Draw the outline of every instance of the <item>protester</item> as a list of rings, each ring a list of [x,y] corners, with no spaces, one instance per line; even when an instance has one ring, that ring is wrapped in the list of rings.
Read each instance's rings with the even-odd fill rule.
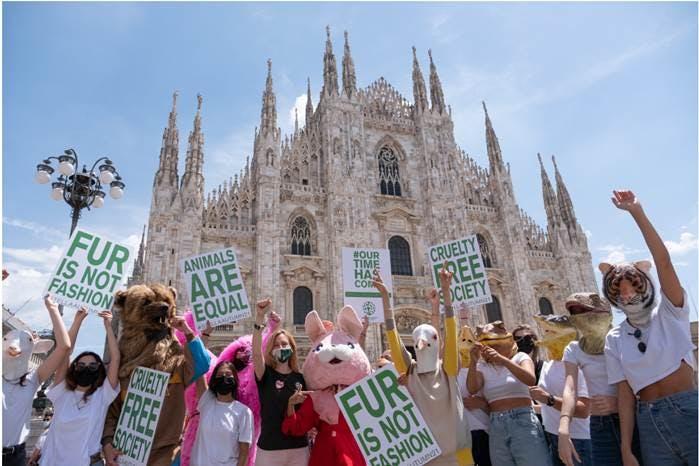
[[[420,325],[413,330],[413,340],[416,351],[416,361],[412,360],[409,353],[400,340],[395,325],[393,310],[390,305],[389,293],[379,274],[375,273],[373,283],[381,295],[384,309],[386,333],[395,366],[399,374],[407,374],[407,388],[441,449],[441,455],[428,464],[433,465],[457,465],[459,452],[471,447],[468,423],[464,416],[463,404],[457,381],[459,366],[459,357],[457,343],[457,322],[451,302],[450,286],[453,275],[444,264],[439,276],[444,299],[445,319],[445,334],[443,352],[444,359],[440,358],[442,348],[438,330],[434,326],[427,324]],[[434,315],[439,312],[439,296],[436,289],[428,294]]]
[[[100,440],[108,407],[119,394],[119,383],[118,376],[120,361],[120,354],[115,335],[111,327],[112,315],[110,311],[102,311],[98,315],[102,318],[106,332],[110,359],[109,369],[106,369],[99,355],[89,351],[79,354],[69,366],[68,356],[63,357],[63,362],[56,372],[54,383],[48,391],[47,396],[54,406],[54,416],[41,452],[39,466],[76,466],[80,465],[101,466],[105,464],[102,458]],[[86,314],[85,309],[77,312],[73,327],[75,337],[80,325]]]
[[[606,334],[611,328],[612,317],[610,303],[596,293],[574,293],[566,299],[565,306],[570,314],[569,320],[578,332],[579,340],[570,342],[564,351],[563,358],[566,375],[558,434],[558,447],[560,460],[568,466],[573,466],[575,457],[580,458],[570,437],[570,424],[574,411],[579,382],[586,382],[590,399],[590,415],[591,459],[594,466],[617,466],[622,464],[620,425],[618,413],[617,388],[608,382],[606,361],[604,355],[604,346]],[[633,437],[632,450],[640,457],[637,428]],[[584,376],[583,380],[579,376],[579,370]]]
[[[565,364],[562,360],[564,352],[569,343],[577,338],[577,332],[570,322],[568,316],[552,315],[534,315],[542,331],[542,338],[539,342],[539,346],[544,347],[547,351],[550,360],[544,362],[538,386],[529,388],[532,398],[540,404],[544,430],[548,441],[551,460],[554,466],[563,466],[558,453],[558,434],[566,375]],[[565,441],[572,441],[577,454],[574,466],[592,466],[590,433],[589,410],[590,401],[584,377],[580,371],[578,377],[577,398],[573,414],[574,418],[570,420],[569,434]]]
[[[548,449],[542,427],[531,406],[532,402],[528,386],[535,385],[534,365],[531,359],[526,353],[518,352],[512,334],[508,333],[500,320],[477,328],[477,337],[479,342],[473,347],[467,379],[467,388],[472,395],[482,390],[491,410],[490,419],[489,444],[491,461],[498,466],[527,466],[531,465],[544,466],[551,465]]]
[[[237,400],[238,380],[233,361],[221,361],[216,365],[208,385],[204,375],[197,381],[198,407],[200,422],[192,452],[191,461],[193,465],[247,466],[249,448],[253,438],[253,418],[251,410]]]
[[[281,427],[290,397],[297,392],[297,387],[306,390],[305,381],[298,368],[295,340],[291,334],[282,328],[270,335],[266,348],[262,350],[262,338],[261,333],[264,326],[265,315],[271,306],[271,300],[267,299],[257,303],[252,345],[253,365],[260,397],[262,426],[258,444],[256,466],[306,466],[309,458],[308,444],[306,436],[290,436],[283,433]]]
[[[632,191],[613,191],[612,202],[616,207],[629,212],[642,234],[657,268],[660,287],[660,301],[657,305],[655,286],[649,276],[651,265],[649,261],[613,265],[602,262],[599,267],[603,274],[603,291],[607,299],[624,313],[626,319],[607,334],[605,350],[609,383],[618,384],[622,455],[625,466],[637,464],[631,448],[634,423],[638,425],[643,463],[648,466],[696,465],[698,461],[697,408],[697,392],[694,372],[696,368],[689,324],[689,306],[686,294],[679,281],[666,246],[647,217],[638,199]]]
[[[483,396],[482,389],[472,396],[468,391],[466,382],[470,364],[470,352],[475,343],[475,337],[469,326],[463,325],[459,337],[459,348],[461,367],[457,379],[465,410],[464,415],[468,422],[472,444],[472,456],[476,466],[491,466],[491,462],[489,450],[489,429],[490,421],[489,414],[491,409]]]
[[[538,383],[540,376],[543,363],[539,356],[539,350],[537,346],[538,336],[532,327],[526,324],[520,324],[513,329],[512,334],[518,351],[525,353],[530,356],[534,364],[536,382]]]
[[[3,447],[2,464],[8,466],[24,466],[26,462],[25,442],[29,432],[29,424],[32,408],[32,401],[40,385],[50,378],[70,351],[71,342],[55,302],[47,295],[44,300],[45,305],[50,317],[56,341],[56,348],[36,370],[29,370],[30,358],[33,353],[47,353],[54,344],[49,340],[37,340],[29,331],[13,330],[3,336],[2,393],[3,398],[2,427],[2,443]]]

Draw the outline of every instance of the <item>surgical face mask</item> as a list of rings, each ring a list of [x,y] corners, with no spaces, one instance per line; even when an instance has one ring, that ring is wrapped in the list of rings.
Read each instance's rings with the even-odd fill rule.
[[[213,379],[211,386],[212,390],[217,394],[222,395],[227,395],[233,393],[237,388],[236,379],[232,376],[218,376]]]
[[[75,373],[75,377],[76,383],[80,386],[84,387],[88,387],[95,383],[99,379],[99,374],[98,370],[99,366],[96,367],[92,366],[88,366],[86,367],[76,367]]]
[[[517,345],[519,351],[527,354],[531,354],[535,347],[535,342],[532,335],[523,335],[525,336],[516,337],[514,340]]]
[[[275,348],[272,353],[276,360],[281,363],[287,362],[291,357],[293,353],[293,349],[289,346],[285,347]]]

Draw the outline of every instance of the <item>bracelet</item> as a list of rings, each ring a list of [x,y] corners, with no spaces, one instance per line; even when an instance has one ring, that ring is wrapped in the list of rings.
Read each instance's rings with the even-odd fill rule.
[[[212,334],[208,333],[201,332],[202,337],[203,336],[210,337],[211,335]]]
[[[572,418],[573,417],[569,414],[560,414],[560,418],[564,417],[568,417],[570,421]]]

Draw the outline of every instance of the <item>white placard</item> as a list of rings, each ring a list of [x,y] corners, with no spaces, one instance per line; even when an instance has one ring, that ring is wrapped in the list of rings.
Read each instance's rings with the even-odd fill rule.
[[[342,248],[343,290],[344,304],[352,306],[361,318],[366,315],[371,323],[384,323],[384,310],[381,295],[372,283],[373,271],[377,268],[389,293],[392,306],[392,280],[389,251],[385,249],[357,248]]]

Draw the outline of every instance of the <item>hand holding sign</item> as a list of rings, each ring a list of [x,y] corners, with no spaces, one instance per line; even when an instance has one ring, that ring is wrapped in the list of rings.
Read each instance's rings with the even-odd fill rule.
[[[373,274],[372,283],[374,287],[378,290],[384,300],[387,300],[389,296],[388,290],[379,273],[378,269],[375,269]]]
[[[98,316],[103,319],[103,321],[105,328],[110,328],[111,326],[113,315],[112,317],[112,312],[107,310],[105,310],[98,313]]]
[[[110,443],[106,443],[103,448],[103,452],[106,462],[106,466],[118,466],[118,457],[124,454]]]
[[[443,294],[444,303],[445,307],[451,307],[452,303],[450,290],[453,274],[452,272],[448,270],[448,263],[449,262],[445,261],[439,273],[442,294]]]

